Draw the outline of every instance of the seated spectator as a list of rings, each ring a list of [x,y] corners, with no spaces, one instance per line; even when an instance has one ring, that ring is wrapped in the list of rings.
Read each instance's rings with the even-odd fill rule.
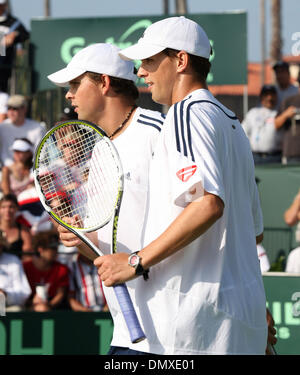
[[[251,109],[246,115],[242,123],[242,125],[249,139],[255,164],[277,163],[281,163],[281,146],[282,132],[276,129],[274,122],[275,117],[277,112],[276,108],[277,94],[275,86],[270,85],[266,85],[262,87],[260,94],[260,106]]]
[[[2,171],[2,180],[1,184],[2,192],[6,194],[12,193],[18,197],[21,192],[34,184],[33,179],[32,171],[33,161],[33,145],[28,139],[24,138],[17,138],[14,142],[12,146],[13,154],[13,163],[8,166],[3,166]]]
[[[59,242],[57,233],[53,231],[49,231],[47,232],[38,232],[34,238],[33,248],[36,254],[32,259],[23,263],[24,269],[31,287],[32,293],[31,297],[28,302],[29,309],[40,312],[66,308],[66,301],[69,285],[69,271],[67,267],[56,260],[57,254],[57,250]]]
[[[9,97],[9,95],[5,92],[1,92],[0,90],[0,123],[4,121],[7,117],[7,104]]]
[[[14,95],[9,98],[7,105],[8,105],[7,119],[0,125],[0,142],[1,140],[0,158],[3,166],[13,163],[13,151],[11,150],[11,146],[16,138],[27,138],[33,145],[35,149],[44,134],[46,130],[42,124],[26,117],[27,111],[27,101],[25,97],[20,95]]]
[[[287,258],[285,272],[290,273],[299,273],[300,275],[300,247],[294,248],[296,249],[291,250]]]
[[[29,228],[21,224],[17,219],[17,214],[19,206],[16,196],[12,194],[7,194],[2,197],[0,201],[0,237],[4,238],[7,243],[7,247],[6,251],[24,259],[25,259],[26,253],[32,253],[32,237]]]
[[[93,264],[94,263],[80,253],[72,263],[70,267],[70,280],[69,303],[73,311],[108,311],[105,297],[103,292],[102,283],[98,274],[97,269]]]
[[[300,243],[300,190],[299,190],[292,203],[289,208],[285,211],[284,215],[284,219],[287,225],[292,226],[290,227],[297,225],[296,232],[295,231],[296,238],[296,242]],[[292,273],[300,273],[300,247],[297,247],[289,253],[287,260],[286,265],[285,271]]]
[[[5,295],[6,307],[6,311],[19,311],[23,309],[27,299],[30,295],[31,291],[27,278],[24,272],[22,264],[19,258],[12,254],[9,254],[5,252],[7,244],[3,237],[0,241],[0,291]]]

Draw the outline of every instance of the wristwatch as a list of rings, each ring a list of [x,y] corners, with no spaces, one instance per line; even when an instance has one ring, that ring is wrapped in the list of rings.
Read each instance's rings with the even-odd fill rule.
[[[128,259],[128,265],[129,265],[134,268],[135,268],[135,274],[139,276],[139,275],[143,275],[144,280],[147,280],[149,277],[148,272],[149,274],[149,269],[145,270],[141,264],[141,258],[138,254],[139,251],[136,251],[131,254]]]

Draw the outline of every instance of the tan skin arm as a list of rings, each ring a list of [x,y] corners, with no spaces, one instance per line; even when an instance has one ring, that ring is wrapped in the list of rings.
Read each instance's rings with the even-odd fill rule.
[[[284,215],[284,219],[287,225],[292,226],[296,225],[300,219],[300,189],[299,191],[295,197],[290,207],[285,211]]]
[[[142,266],[146,269],[154,265],[178,251],[208,230],[222,215],[224,206],[223,201],[218,197],[212,194],[205,192],[203,197],[194,202],[190,203],[181,213],[166,230],[163,234],[139,252],[142,259]],[[107,255],[97,258],[94,263],[98,268],[98,272],[105,286],[111,286],[135,278],[135,272],[133,268],[128,265],[128,254],[124,253],[117,253],[119,254]]]
[[[10,181],[9,177],[11,172],[10,173],[10,169],[6,166],[3,166],[2,169],[2,176],[1,187],[3,194],[7,194],[11,193]]]
[[[21,237],[23,241],[23,243],[22,252],[24,253],[28,252],[32,252],[32,236],[29,229],[25,227],[22,227],[21,232]],[[32,255],[25,255],[23,254],[22,259],[24,261],[31,259]]]
[[[59,287],[55,296],[49,301],[49,305],[51,309],[55,308],[55,307],[59,306],[65,297],[66,296],[67,288],[65,287]]]
[[[289,107],[279,115],[275,118],[274,123],[276,129],[280,129],[284,124],[287,120],[294,116],[296,107],[295,106],[291,106]]]

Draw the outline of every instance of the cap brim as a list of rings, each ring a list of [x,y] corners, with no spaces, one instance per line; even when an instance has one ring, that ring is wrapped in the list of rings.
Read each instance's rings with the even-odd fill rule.
[[[63,87],[68,86],[69,82],[86,72],[82,69],[78,69],[74,68],[71,69],[67,67],[65,68],[60,70],[54,73],[47,76],[48,79],[58,86]]]
[[[165,49],[167,47],[155,45],[143,43],[138,43],[136,44],[131,46],[127,48],[120,51],[119,54],[120,57],[126,60],[142,60],[153,56],[159,53]]]

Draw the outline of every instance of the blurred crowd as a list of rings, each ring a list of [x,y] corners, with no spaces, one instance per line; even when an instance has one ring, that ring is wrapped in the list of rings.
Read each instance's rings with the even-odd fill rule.
[[[17,311],[24,310],[41,312],[50,310],[67,309],[75,311],[108,311],[100,279],[92,262],[78,253],[77,248],[66,248],[60,241],[55,227],[41,205],[34,186],[32,166],[34,151],[46,131],[45,125],[30,118],[28,99],[21,95],[9,95],[8,88],[15,47],[29,38],[29,34],[20,21],[6,12],[6,0],[0,0],[0,30],[7,54],[0,57],[0,176],[0,291],[5,297],[7,311]],[[273,67],[276,80],[275,85],[265,85],[261,87],[258,105],[249,110],[242,122],[242,126],[248,136],[256,165],[277,163],[287,165],[300,163],[300,67],[298,78],[298,86],[291,82],[289,63],[279,60]],[[296,234],[300,243],[300,190],[283,217],[288,226],[298,226]],[[300,273],[300,247],[290,252],[285,271]],[[262,272],[267,272],[270,268],[267,252],[259,243],[257,249]],[[76,117],[71,108],[67,108],[59,117],[61,121]]]
[[[299,87],[291,83],[289,64],[284,61],[279,61],[274,64],[273,68],[276,79],[276,85],[264,85],[261,89],[257,107],[250,109],[243,120],[242,125],[249,139],[254,159],[255,165],[262,164],[278,163],[287,164],[296,164],[300,162],[300,92]],[[299,70],[297,82],[300,85],[300,68]]]
[[[28,118],[28,103],[25,97],[21,95],[12,95],[7,98],[6,109],[3,113],[4,118],[0,125],[0,138],[1,142],[0,155],[1,168],[0,201],[0,290],[5,296],[7,311],[15,311],[26,310],[38,312],[61,309],[70,309],[74,311],[105,311],[107,308],[101,282],[96,269],[91,261],[79,254],[76,248],[65,248],[59,240],[58,234],[54,225],[40,202],[35,188],[33,176],[33,161],[34,151],[46,131],[45,125],[32,119]],[[66,108],[59,118],[60,122],[74,117],[74,113],[71,108]]]

